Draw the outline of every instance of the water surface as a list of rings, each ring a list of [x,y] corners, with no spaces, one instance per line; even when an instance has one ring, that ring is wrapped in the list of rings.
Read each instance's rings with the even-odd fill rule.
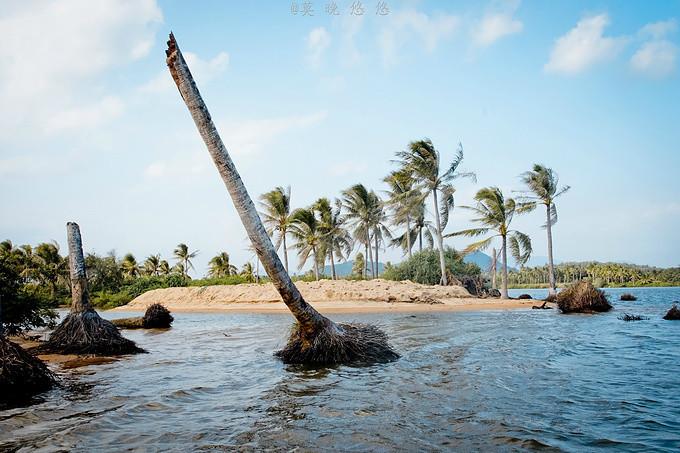
[[[448,313],[333,315],[335,320],[379,323],[403,357],[395,363],[360,368],[344,366],[316,370],[284,365],[271,355],[282,344],[292,320],[287,314],[176,314],[175,327],[167,331],[128,331],[124,333],[150,352],[107,364],[69,370],[63,375],[68,386],[42,394],[32,405],[0,411],[0,450],[118,451],[128,449],[146,451],[228,451],[237,446],[245,450],[356,451],[536,450],[595,451],[678,451],[680,444],[680,323],[660,319],[674,300],[680,300],[680,288],[607,289],[616,310],[596,315],[560,315],[554,310],[518,310]],[[645,315],[649,320],[628,323],[617,319],[624,312]],[[618,302],[621,292],[631,292],[639,297],[638,302]],[[533,291],[515,290],[514,295]],[[129,316],[109,313],[104,316]]]

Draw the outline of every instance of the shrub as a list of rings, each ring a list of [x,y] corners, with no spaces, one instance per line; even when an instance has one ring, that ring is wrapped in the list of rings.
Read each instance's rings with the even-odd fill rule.
[[[155,303],[148,307],[143,318],[143,324],[145,328],[169,328],[174,320],[168,309],[159,303]]]
[[[604,292],[596,288],[588,281],[582,280],[575,283],[558,293],[557,298],[557,302],[558,306],[563,313],[581,313],[602,312],[610,310],[612,307],[609,303]]]
[[[118,307],[126,304],[130,302],[133,298],[126,292],[110,293],[103,291],[91,295],[91,301],[92,305],[98,308],[106,309],[110,309]]]
[[[438,251],[433,249],[415,253],[412,257],[399,264],[386,268],[383,274],[383,278],[396,281],[409,280],[418,283],[430,285],[434,285],[439,283],[441,279],[441,274]],[[478,266],[472,263],[465,263],[460,254],[451,248],[445,249],[445,264],[447,269],[451,275],[460,280],[467,276],[472,277],[479,276],[481,272]]]

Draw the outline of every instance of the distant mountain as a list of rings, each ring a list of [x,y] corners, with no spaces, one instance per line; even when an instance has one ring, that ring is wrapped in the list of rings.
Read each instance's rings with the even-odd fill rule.
[[[476,251],[467,255],[463,258],[463,262],[476,264],[484,273],[490,268],[492,260],[490,256],[480,251]]]
[[[343,263],[336,263],[335,265],[336,275],[339,277],[343,277],[351,275],[354,262],[352,261],[348,261]],[[331,266],[327,264],[324,268],[322,272],[324,275],[331,276]],[[382,273],[384,270],[384,263],[379,262],[379,273]],[[370,271],[370,263],[369,265],[369,273]]]

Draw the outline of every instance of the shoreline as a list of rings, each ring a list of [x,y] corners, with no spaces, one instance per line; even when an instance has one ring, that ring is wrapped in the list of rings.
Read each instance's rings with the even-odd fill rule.
[[[540,301],[532,299],[509,299],[505,300],[495,299],[485,299],[468,297],[442,300],[440,304],[374,301],[308,301],[316,310],[323,314],[362,314],[375,313],[470,312],[492,310],[502,310],[529,309]],[[235,302],[231,303],[191,304],[182,305],[174,304],[163,304],[174,313],[242,313],[265,314],[280,314],[289,313],[289,310],[283,302]],[[144,307],[127,305],[105,311],[112,313],[144,312]]]

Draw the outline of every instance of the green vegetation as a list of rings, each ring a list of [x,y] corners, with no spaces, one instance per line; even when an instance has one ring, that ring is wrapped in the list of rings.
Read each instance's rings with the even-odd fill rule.
[[[439,284],[441,280],[441,271],[438,251],[430,249],[414,253],[412,257],[397,265],[387,264],[383,276],[385,279],[398,281],[407,280],[422,284],[433,285]],[[449,278],[453,277],[460,280],[466,277],[480,277],[481,271],[477,265],[463,262],[463,256],[451,248],[446,248],[444,254],[445,264],[445,268]]]
[[[557,286],[564,286],[574,281],[586,279],[599,287],[647,287],[680,286],[680,267],[668,268],[662,268],[640,265],[620,263],[580,262],[568,262],[555,265],[555,273]],[[517,270],[511,270],[508,275],[510,288],[526,288],[549,287],[549,269],[547,265],[538,267],[527,267]]]

